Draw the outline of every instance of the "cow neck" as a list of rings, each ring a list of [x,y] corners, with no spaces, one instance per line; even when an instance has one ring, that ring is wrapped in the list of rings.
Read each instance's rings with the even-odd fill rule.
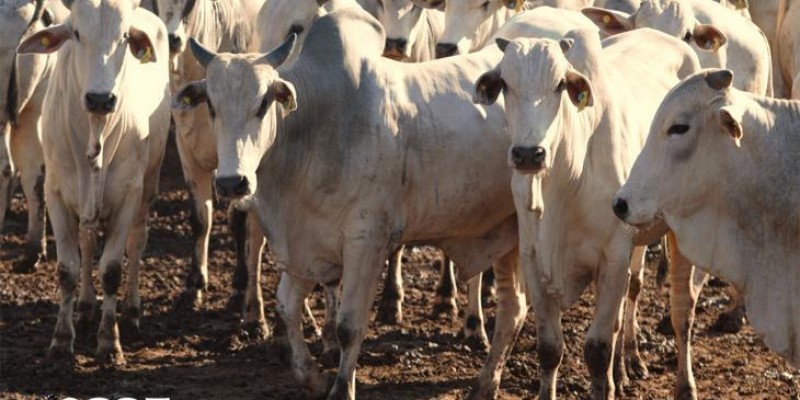
[[[248,38],[252,36],[253,28],[252,18],[245,18],[239,15],[239,8],[229,0],[220,0],[214,1],[198,1],[192,13],[190,22],[187,32],[187,36],[193,37],[208,47],[220,52],[242,53],[248,50]]]

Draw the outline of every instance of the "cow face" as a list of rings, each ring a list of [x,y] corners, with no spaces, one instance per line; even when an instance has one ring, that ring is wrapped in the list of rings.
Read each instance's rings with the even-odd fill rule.
[[[173,56],[182,53],[186,47],[187,39],[186,28],[191,15],[196,8],[197,0],[153,0],[157,2],[159,16],[165,24],[167,28],[170,53]]]
[[[445,29],[436,46],[436,58],[441,58],[459,54],[465,54],[478,49],[486,42],[493,33],[491,28],[494,19],[498,18],[498,13],[504,13],[506,5],[503,0],[447,0],[445,8]],[[508,3],[512,5],[523,1],[519,0]]]
[[[685,0],[643,0],[636,12],[632,14],[597,8],[586,8],[581,11],[608,34],[615,34],[637,28],[651,28],[661,31],[690,43],[695,43],[701,50],[716,51],[727,42],[726,36],[714,26],[702,24],[697,21],[691,3]]]
[[[290,55],[286,63],[291,65],[296,58],[308,32],[315,20],[326,12],[318,5],[325,2],[314,0],[269,0],[259,11],[256,28],[259,42],[258,50],[264,53],[276,48],[287,39],[293,33],[297,38],[295,46],[297,50]]]
[[[19,0],[8,3],[0,3],[0,127],[15,120],[16,114],[23,108],[42,78],[47,62],[46,56],[38,55],[23,55],[16,57],[16,49],[20,39],[46,26],[52,19],[49,12],[27,0]]]
[[[566,108],[576,107],[580,111],[593,104],[591,85],[587,79],[573,68],[563,54],[563,48],[572,42],[561,43],[547,39],[518,39],[510,42],[498,38],[498,45],[505,54],[497,68],[481,76],[476,85],[475,102],[485,104],[492,104],[502,90],[504,94],[507,122],[513,137],[512,146],[509,152],[509,165],[522,173],[537,173],[548,170],[552,165],[555,147],[566,129],[563,115]]]
[[[671,218],[683,218],[695,214],[704,204],[716,202],[731,168],[736,169],[736,163],[730,162],[740,149],[743,134],[741,123],[743,112],[737,104],[741,100],[730,88],[733,76],[728,70],[706,70],[688,78],[676,87],[665,97],[654,118],[645,146],[635,162],[628,180],[619,191],[614,201],[613,208],[618,217],[627,223],[641,227],[647,226],[662,212],[669,224]]]
[[[424,24],[420,23],[423,8],[415,4],[409,0],[381,0],[378,4],[378,19],[383,26],[386,33],[386,42],[383,55],[386,57],[401,61],[405,60],[409,58],[411,49],[414,44],[410,41],[416,36],[417,29],[424,29]]]
[[[293,33],[278,48],[264,55],[256,54],[237,55],[224,53],[217,55],[190,38],[190,46],[198,61],[206,67],[206,79],[191,83],[180,90],[172,100],[173,107],[182,110],[188,110],[202,103],[207,103],[212,121],[212,128],[216,138],[218,159],[216,185],[219,194],[225,197],[239,198],[255,193],[257,188],[256,171],[264,155],[274,142],[278,119],[297,108],[295,90],[292,84],[280,78],[276,69],[291,53],[297,37]]]
[[[156,57],[155,48],[147,33],[135,27],[134,13],[139,3],[131,0],[102,1],[96,0],[77,0],[69,2],[71,15],[64,23],[44,29],[32,35],[21,43],[17,50],[21,53],[51,53],[57,50],[68,41],[71,41],[73,67],[76,72],[77,86],[81,92],[84,108],[90,113],[96,116],[102,116],[115,111],[118,102],[120,73],[126,62],[128,49],[141,63],[154,62]]]

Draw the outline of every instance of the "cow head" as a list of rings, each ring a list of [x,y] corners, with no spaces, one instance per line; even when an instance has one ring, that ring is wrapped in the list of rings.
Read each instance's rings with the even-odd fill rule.
[[[647,27],[661,31],[690,43],[694,43],[701,49],[709,51],[716,51],[727,42],[726,36],[716,27],[699,23],[696,18],[690,1],[684,0],[643,0],[640,5],[638,10],[632,14],[598,8],[586,8],[581,11],[604,31],[611,35],[637,28]]]
[[[481,76],[476,84],[474,102],[492,105],[500,93],[504,93],[507,122],[513,137],[509,155],[509,165],[522,173],[539,173],[547,170],[552,166],[554,150],[561,136],[570,132],[563,132],[565,113],[582,110],[593,105],[593,89],[588,79],[571,65],[563,53],[577,40],[565,39],[561,42],[548,39],[517,39],[511,42],[499,38],[496,43],[504,52],[503,58],[497,67]],[[594,31],[594,43],[599,48],[599,38]]]
[[[64,2],[69,6],[71,13],[69,18],[63,23],[40,30],[23,41],[18,48],[19,53],[51,53],[56,51],[67,42],[71,42],[75,70],[79,71],[76,75],[86,111],[98,117],[116,111],[120,77],[129,50],[141,63],[154,62],[157,53],[149,35],[136,27],[135,11],[140,3],[136,0],[77,0]]]
[[[660,212],[667,218],[682,218],[695,214],[704,204],[719,203],[718,192],[723,189],[725,178],[738,168],[735,158],[743,149],[739,148],[746,140],[742,127],[743,105],[749,100],[730,86],[734,75],[729,70],[704,70],[688,78],[677,86],[665,97],[654,118],[645,146],[635,162],[628,180],[618,192],[613,205],[615,213],[625,222],[635,226],[648,226]]]
[[[486,43],[493,33],[492,27],[500,13],[506,13],[506,7],[516,8],[524,2],[523,0],[447,0],[445,8],[445,29],[436,46],[437,59],[458,54],[465,54],[478,49]]]
[[[260,10],[257,18],[256,29],[259,45],[259,51],[266,52],[277,47],[293,34],[297,37],[295,46],[297,50],[290,54],[286,64],[292,64],[296,58],[308,32],[315,21],[321,16],[325,14],[325,10],[321,6],[328,0],[268,0]]]
[[[20,40],[51,24],[53,17],[44,7],[44,1],[17,0],[0,4],[0,127],[15,122],[17,114],[26,104],[42,80],[47,62],[47,57],[42,55],[16,55],[16,48]]]
[[[411,55],[410,51],[413,45],[412,41],[416,36],[417,30],[425,28],[421,22],[422,10],[424,9],[411,0],[382,0],[378,2],[378,19],[383,26],[386,33],[386,42],[383,55],[386,57],[401,61],[408,59]]]
[[[174,56],[183,52],[186,46],[187,40],[187,35],[186,30],[191,16],[197,7],[198,0],[152,0],[157,4],[158,15],[167,27],[170,54]]]
[[[212,121],[213,131],[216,136],[218,159],[216,186],[221,196],[238,198],[255,193],[257,188],[256,171],[263,156],[274,142],[278,119],[297,108],[295,86],[281,78],[276,70],[291,54],[298,36],[292,33],[280,46],[265,54],[217,54],[204,47],[192,38],[190,42],[191,49],[200,64],[206,67],[206,79],[188,84],[175,95],[172,102],[174,109],[188,110],[202,103],[207,103]]]

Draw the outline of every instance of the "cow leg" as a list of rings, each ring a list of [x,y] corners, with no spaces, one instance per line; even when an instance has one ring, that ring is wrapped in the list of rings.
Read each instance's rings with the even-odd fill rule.
[[[335,282],[324,286],[325,298],[325,319],[321,335],[323,347],[323,351],[320,357],[320,361],[324,367],[329,368],[335,367],[340,358],[341,348],[337,337],[336,328],[336,318],[339,306],[338,289],[339,283]],[[313,321],[313,315],[311,317]]]
[[[303,335],[302,321],[305,298],[311,293],[315,285],[314,281],[302,280],[283,273],[281,277],[276,295],[277,301],[277,308],[281,323],[288,346],[289,358],[292,370],[298,382],[311,392],[312,397],[322,396],[327,387],[326,381],[310,354]]]
[[[556,398],[556,386],[559,367],[563,356],[564,342],[561,320],[562,313],[558,299],[548,294],[547,289],[540,283],[544,281],[535,259],[536,255],[532,248],[522,252],[521,259],[524,265],[525,277],[533,306],[536,324],[537,350],[539,361],[540,388],[538,398],[542,400],[551,400]],[[525,247],[527,240],[520,239],[521,244]]]
[[[246,218],[247,228],[246,273],[247,271],[244,316],[244,329],[248,331],[254,337],[260,339],[267,339],[271,334],[270,330],[266,322],[264,311],[263,297],[260,285],[261,281],[261,259],[263,250],[266,244],[266,240],[257,220],[254,215],[250,215]]]
[[[236,265],[233,275],[233,290],[227,305],[228,310],[234,313],[244,313],[247,291],[249,287],[248,282],[248,276],[251,272],[248,268],[248,250],[252,243],[248,241],[249,232],[248,216],[247,212],[241,211],[236,208],[235,202],[231,202],[228,211],[228,226],[234,240],[236,255]]]
[[[697,400],[696,386],[692,369],[691,341],[696,302],[704,284],[706,274],[697,272],[692,265],[679,251],[673,233],[668,234],[670,242],[668,247],[672,264],[670,278],[670,301],[672,326],[675,333],[675,341],[678,354],[678,367],[676,373],[676,382],[674,392],[674,398],[678,400]]]
[[[101,258],[99,271],[103,290],[102,314],[97,336],[98,343],[95,358],[99,364],[120,365],[126,363],[121,347],[116,315],[117,294],[122,280],[122,265],[125,247],[130,233],[132,236],[129,248],[133,256],[130,261],[131,271],[129,284],[136,287],[127,295],[138,309],[138,269],[139,259],[146,243],[147,236],[146,223],[148,208],[147,199],[143,202],[141,189],[128,191],[117,215],[108,222],[109,229]],[[135,226],[133,222],[136,215],[140,219]],[[138,324],[138,318],[130,322]]]
[[[621,360],[621,362],[615,363],[614,380],[619,391],[627,384],[628,376],[631,375],[635,378],[639,379],[647,377],[648,373],[647,367],[639,352],[638,343],[638,337],[639,327],[637,315],[639,297],[643,282],[645,246],[634,247],[631,257],[629,266],[631,273],[628,284],[627,296],[625,304],[622,333],[618,339],[615,355],[615,359]]]
[[[47,188],[47,202],[57,250],[57,267],[59,290],[59,308],[56,325],[48,352],[48,358],[52,360],[65,359],[71,361],[74,353],[73,348],[75,333],[72,318],[74,302],[74,293],[79,281],[81,258],[77,241],[77,234],[79,230],[76,218],[64,204],[60,194],[51,189]],[[91,279],[87,284],[92,285]]]
[[[44,185],[44,161],[39,132],[38,116],[33,113],[24,113],[19,125],[22,129],[17,130],[12,134],[10,144],[11,156],[17,169],[20,173],[21,185],[26,199],[28,215],[28,223],[25,248],[23,258],[14,265],[14,271],[22,273],[32,272],[38,264],[46,259],[46,245],[44,231],[45,222]]]
[[[95,313],[96,295],[92,275],[94,260],[94,256],[97,240],[97,224],[86,224],[82,222],[79,225],[79,243],[81,255],[80,280],[81,278],[80,292],[77,309],[77,322],[79,335],[87,335],[90,333]]]
[[[433,312],[435,317],[442,315],[453,317],[457,316],[457,310],[456,295],[457,293],[454,270],[454,265],[449,257],[445,256],[440,269],[440,279],[436,287],[436,298]]]
[[[528,309],[525,293],[525,285],[519,259],[519,251],[515,249],[503,257],[498,263],[498,267],[495,271],[497,299],[497,311],[496,324],[489,353],[480,373],[477,386],[471,391],[469,399],[492,399],[496,397],[505,363],[512,350],[517,337],[522,328]]]
[[[327,400],[354,400],[356,384],[355,379],[355,368],[362,343],[368,329],[369,313],[377,291],[377,287],[382,265],[388,254],[385,244],[381,245],[370,240],[380,240],[379,235],[368,231],[364,236],[369,239],[354,240],[345,244],[344,253],[344,268],[343,268],[341,301],[337,315],[336,332],[341,349],[341,355],[338,373],[331,391]]]
[[[481,273],[468,281],[468,307],[465,313],[463,333],[467,343],[471,349],[475,350],[486,351],[489,347],[489,343],[484,325],[484,316],[481,301],[482,294],[481,287],[482,284]]]
[[[622,319],[622,305],[630,277],[629,268],[630,254],[627,250],[624,255],[610,255],[609,262],[604,265],[600,264],[596,286],[596,307],[593,321],[588,331],[584,345],[584,358],[590,374],[591,382],[591,398],[598,400],[610,400],[614,398],[615,390],[612,363],[616,339],[621,327]],[[638,249],[633,252],[641,256],[643,249]]]
[[[391,256],[388,261],[388,269],[381,300],[378,315],[378,319],[381,323],[388,324],[396,324],[402,320],[402,302],[404,298],[404,292],[402,284],[402,255],[404,246],[400,246]]]
[[[4,126],[0,126],[0,151],[0,232],[2,232],[5,216],[9,206],[10,201],[13,175],[15,171],[10,152],[10,144],[11,128],[9,123]]]
[[[178,306],[199,306],[202,302],[202,291],[206,289],[208,278],[207,264],[208,260],[208,250],[213,214],[213,208],[212,175],[210,171],[201,170],[199,167],[194,169],[193,174],[188,180],[192,191],[194,206],[192,225],[195,238],[194,251],[190,269],[186,279],[184,292]]]

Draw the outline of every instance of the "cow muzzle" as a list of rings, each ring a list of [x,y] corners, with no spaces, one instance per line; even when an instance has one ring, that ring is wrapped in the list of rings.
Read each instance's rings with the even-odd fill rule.
[[[405,54],[407,47],[407,40],[402,38],[398,39],[393,39],[387,38],[385,44],[383,56],[397,61],[401,61],[406,58]]]
[[[541,146],[529,147],[524,147],[516,146],[511,148],[510,158],[514,168],[521,172],[528,173],[537,173],[545,168],[545,164],[547,151]]]
[[[104,115],[113,112],[117,103],[117,96],[111,93],[106,92],[104,93],[88,92],[85,96],[85,104],[87,109],[90,113]]]
[[[222,176],[216,178],[215,183],[218,192],[222,197],[231,198],[239,198],[251,194],[250,184],[248,178],[242,175],[235,175],[231,176]]]
[[[437,59],[449,57],[458,54],[458,47],[456,44],[446,43],[437,43],[435,47],[435,54]]]

